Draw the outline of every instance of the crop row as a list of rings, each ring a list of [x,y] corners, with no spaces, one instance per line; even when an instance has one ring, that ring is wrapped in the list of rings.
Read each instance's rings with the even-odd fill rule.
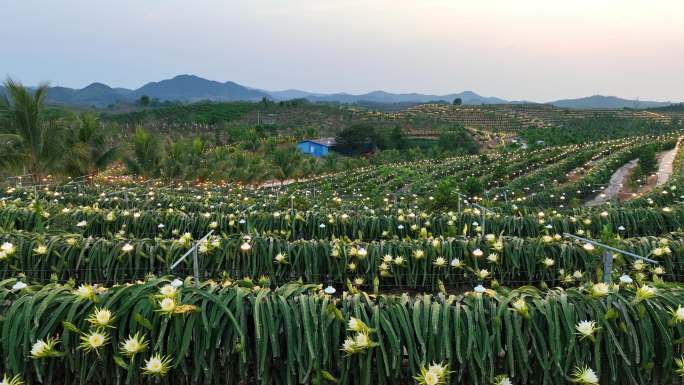
[[[637,156],[642,146],[655,144],[663,148],[671,147],[676,140],[674,135],[658,137],[642,137],[588,144],[545,149],[540,151],[466,157],[373,167],[332,175],[273,189],[199,184],[195,187],[171,184],[167,186],[157,183],[121,186],[116,180],[100,185],[73,183],[42,188],[18,187],[5,189],[2,201],[27,204],[34,201],[43,206],[62,206],[68,208],[89,206],[104,209],[124,209],[153,210],[159,208],[178,208],[190,212],[218,212],[223,213],[249,211],[257,209],[273,211],[289,208],[291,202],[300,210],[324,208],[354,210],[364,207],[384,210],[417,206],[423,209],[432,207],[431,197],[437,193],[437,182],[447,176],[462,183],[468,176],[476,176],[493,188],[483,194],[502,205],[502,191],[508,191],[507,200],[518,205],[545,208],[553,207],[559,209],[576,205],[597,191],[597,186],[606,183],[614,169]],[[588,174],[570,183],[564,182],[570,168],[580,164],[590,156],[594,164]],[[481,204],[496,206],[496,202],[486,201]],[[295,197],[293,203],[289,199],[290,195]]]
[[[208,384],[376,384],[409,383],[422,366],[434,362],[448,363],[450,384],[490,384],[496,375],[506,375],[515,384],[559,384],[568,382],[575,367],[590,367],[604,384],[672,384],[684,334],[680,306],[684,301],[684,290],[677,286],[614,286],[588,285],[577,289],[541,291],[531,288],[467,293],[463,295],[369,296],[363,293],[336,297],[324,294],[311,285],[290,284],[276,289],[229,287],[209,282],[195,288],[192,284],[153,278],[137,284],[100,287],[59,285],[31,286],[17,289],[14,280],[0,281],[0,327],[3,336],[0,345],[0,370],[21,376],[30,383],[61,384],[132,384],[152,382],[151,375],[161,376],[157,384]],[[150,365],[150,359],[158,354],[160,366]]]
[[[680,205],[659,207],[609,208],[602,210],[578,210],[573,213],[561,213],[553,211],[532,212],[517,209],[509,214],[486,212],[468,208],[460,212],[438,212],[402,211],[386,214],[369,210],[358,212],[310,210],[306,211],[254,211],[222,214],[208,211],[201,213],[187,213],[178,208],[139,211],[133,210],[103,210],[96,207],[72,208],[49,207],[39,208],[8,204],[0,208],[0,229],[11,230],[76,232],[87,236],[104,237],[119,235],[141,238],[152,237],[171,237],[175,234],[189,232],[197,239],[211,230],[219,233],[234,234],[275,234],[295,239],[345,238],[371,240],[412,237],[471,235],[490,233],[524,237],[534,237],[549,233],[570,233],[599,235],[606,231],[630,237],[662,234],[684,228],[684,208]]]
[[[525,284],[569,285],[601,278],[602,252],[586,245],[564,240],[559,235],[536,238],[496,237],[492,235],[484,238],[445,238],[375,241],[368,242],[335,240],[289,241],[275,237],[211,237],[199,246],[198,269],[202,278],[230,277],[234,279],[267,277],[273,283],[277,284],[300,278],[309,283],[332,282],[339,286],[412,288],[437,290],[441,284],[451,287],[469,286],[496,280],[500,284],[514,286]],[[63,235],[47,236],[43,234],[10,233],[0,236],[3,249],[0,260],[0,277],[9,278],[21,274],[38,281],[75,279],[88,282],[118,282],[142,278],[148,274],[173,274],[185,276],[193,273],[193,259],[189,256],[172,271],[170,267],[191,247],[192,237],[188,234],[175,239],[123,239],[83,238],[77,235]],[[661,277],[678,280],[684,276],[684,239],[679,235],[659,239],[654,237],[615,239],[610,243],[640,255],[657,259],[660,266],[650,266],[616,255],[613,268],[614,280],[625,273],[637,282]]]

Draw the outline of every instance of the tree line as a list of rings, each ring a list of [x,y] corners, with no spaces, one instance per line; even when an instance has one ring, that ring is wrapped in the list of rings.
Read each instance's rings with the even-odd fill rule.
[[[10,78],[5,83],[9,94],[0,100],[0,163],[7,174],[20,174],[29,176],[35,183],[39,183],[48,175],[67,177],[76,177],[98,173],[115,163],[121,163],[129,173],[150,177],[158,177],[172,179],[200,179],[227,180],[255,183],[273,179],[282,181],[335,170],[341,167],[357,167],[353,159],[338,163],[338,157],[334,155],[324,159],[304,158],[293,144],[280,145],[275,137],[260,141],[247,134],[247,139],[231,145],[212,147],[200,138],[184,138],[172,140],[138,126],[130,137],[106,130],[95,115],[86,113],[76,115],[52,114],[45,106],[46,86],[42,85],[32,91]]]
[[[447,131],[431,146],[418,146],[405,136],[402,128],[380,129],[367,124],[353,125],[342,131],[338,137],[339,149],[346,157],[333,153],[323,158],[304,157],[292,143],[281,143],[277,138],[255,128],[245,127],[232,133],[233,139],[230,144],[217,146],[205,137],[189,136],[174,138],[138,126],[130,136],[117,126],[111,126],[89,113],[56,113],[45,106],[47,88],[44,84],[34,89],[29,89],[9,78],[5,83],[8,93],[0,101],[0,164],[5,175],[28,175],[36,183],[40,183],[46,176],[77,177],[96,174],[115,164],[123,166],[127,173],[150,177],[171,179],[237,181],[251,184],[305,178],[323,173],[350,169],[374,163],[392,162],[476,151],[476,144],[463,132]],[[376,154],[371,158],[357,156],[366,150],[371,148]]]
[[[556,127],[532,127],[521,130],[520,135],[531,147],[546,146],[556,146],[582,143],[600,140],[621,138],[635,135],[658,134],[682,127],[680,121],[674,121],[668,124],[649,119],[640,119],[619,117],[614,115],[602,114],[596,114],[584,118],[572,119]]]

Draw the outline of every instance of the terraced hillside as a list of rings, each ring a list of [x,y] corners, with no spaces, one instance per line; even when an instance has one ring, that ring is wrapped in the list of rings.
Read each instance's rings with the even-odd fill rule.
[[[333,136],[351,124],[370,123],[383,127],[401,126],[410,136],[434,136],[440,132],[435,127],[458,124],[470,129],[492,132],[514,132],[520,129],[534,127],[540,128],[562,126],[570,121],[593,118],[634,119],[669,124],[682,118],[682,112],[676,109],[633,110],[629,109],[565,109],[543,104],[512,104],[469,106],[453,106],[446,104],[423,104],[390,112],[351,105],[313,104],[300,99],[287,102],[248,103],[244,102],[218,103],[203,102],[185,105],[173,105],[126,113],[102,114],[103,121],[118,125],[125,131],[140,125],[164,132],[191,132],[198,134],[223,130],[228,127],[260,126],[283,135],[305,135],[308,130],[320,136]]]
[[[508,131],[533,127],[542,128],[546,127],[561,126],[570,121],[592,118],[601,118],[632,119],[645,120],[664,124],[668,124],[677,119],[682,120],[682,111],[656,110],[609,109],[567,109],[545,104],[510,104],[471,106],[452,106],[444,104],[424,104],[393,113],[388,113],[387,117],[393,120],[416,124],[423,122],[442,123],[458,123],[470,128],[487,129],[493,131]]]

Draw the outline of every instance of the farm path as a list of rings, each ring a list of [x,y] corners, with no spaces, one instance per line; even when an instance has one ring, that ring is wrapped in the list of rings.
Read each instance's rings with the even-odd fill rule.
[[[611,176],[608,187],[599,194],[589,201],[585,202],[584,207],[590,207],[597,206],[609,201],[625,197],[624,199],[634,198],[633,194],[627,194],[624,190],[629,176],[638,163],[638,159],[634,159],[621,167]],[[637,192],[639,195],[649,192],[655,187],[665,184],[669,179],[673,171],[673,163],[679,148],[682,137],[675,148],[662,152],[657,155],[658,167],[656,174],[655,183],[649,183]]]
[[[666,183],[671,175],[673,171],[673,163],[677,153],[678,148],[676,147],[671,150],[666,151],[662,153],[658,156],[658,162],[659,166],[656,174],[657,176],[656,186],[660,186]]]
[[[625,178],[638,164],[638,159],[634,159],[619,168],[611,177],[607,188],[592,199],[588,201],[583,205],[586,207],[590,207],[597,206],[616,198],[623,185]]]
[[[289,179],[282,181],[274,180],[270,180],[265,182],[260,185],[260,187],[273,187],[284,186],[297,182],[297,180],[293,179]]]

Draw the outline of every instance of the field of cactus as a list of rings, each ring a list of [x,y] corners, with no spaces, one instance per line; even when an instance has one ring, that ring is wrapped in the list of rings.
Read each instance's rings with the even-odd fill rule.
[[[272,288],[242,285],[227,281],[209,281],[196,286],[191,280],[179,281],[150,277],[143,282],[117,284],[110,287],[52,283],[31,285],[19,291],[10,289],[16,280],[1,281],[3,342],[0,346],[4,372],[19,373],[30,383],[189,383],[225,384],[230,383],[289,384],[312,383],[372,384],[405,383],[424,366],[434,362],[447,365],[449,383],[488,384],[500,374],[520,383],[557,384],[572,380],[574,367],[593,367],[602,383],[671,384],[681,366],[677,360],[684,333],[683,289],[678,286],[654,281],[634,289],[631,285],[586,284],[578,288],[543,290],[527,287],[511,290],[501,288],[463,294],[371,295],[362,292],[328,295],[317,285],[291,284]],[[149,367],[151,362],[161,364],[159,373]]]
[[[1,384],[351,384],[587,384],[675,384],[684,374],[684,185],[681,151],[676,154],[670,180],[624,202],[612,201],[590,208],[584,203],[603,192],[615,171],[648,148],[664,151],[677,147],[680,132],[562,146],[375,166],[316,177],[283,186],[251,186],[202,182],[172,182],[111,173],[85,180],[51,182],[36,186],[5,181],[0,192],[0,366]]]

